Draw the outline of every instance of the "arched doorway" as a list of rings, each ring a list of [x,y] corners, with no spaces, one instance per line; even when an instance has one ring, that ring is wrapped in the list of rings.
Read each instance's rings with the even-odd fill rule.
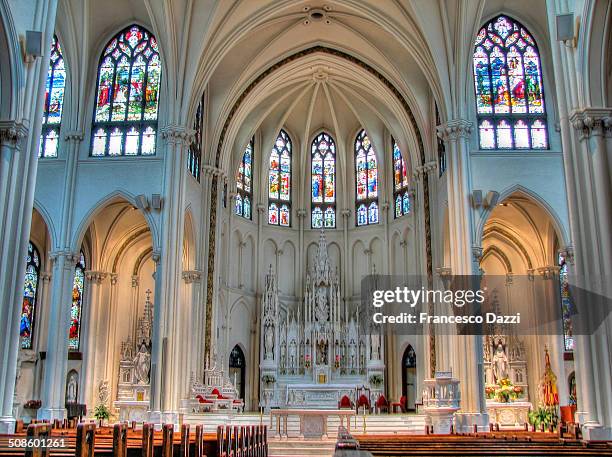
[[[416,408],[415,406],[416,398],[416,354],[412,346],[408,345],[404,352],[402,359],[402,395],[406,397],[406,409],[413,412]]]
[[[234,384],[240,398],[244,400],[245,396],[245,369],[246,363],[244,353],[238,344],[231,350],[229,361],[229,378]]]

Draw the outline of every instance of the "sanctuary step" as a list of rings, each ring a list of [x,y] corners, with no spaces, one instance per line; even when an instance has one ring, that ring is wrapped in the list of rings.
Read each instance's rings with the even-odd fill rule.
[[[422,434],[426,423],[426,416],[416,414],[372,414],[355,416],[351,420],[350,429],[356,433],[364,433],[364,416],[365,418],[365,433],[370,434]],[[204,424],[204,433],[215,433],[218,425],[246,425],[259,424],[261,419],[263,425],[270,426],[270,414],[264,414],[261,418],[258,413],[223,414],[208,413],[204,414],[186,414],[183,418],[183,423],[198,424]],[[289,438],[299,438],[299,416],[288,416],[287,430]],[[328,420],[328,432],[330,438],[336,438],[340,419],[336,416],[330,416]],[[269,436],[273,437],[274,431],[269,428]]]
[[[335,439],[331,439],[325,440],[307,440],[291,439],[287,440],[269,439],[268,444],[268,453],[269,457],[291,457],[306,456],[329,457],[333,456],[335,448]]]

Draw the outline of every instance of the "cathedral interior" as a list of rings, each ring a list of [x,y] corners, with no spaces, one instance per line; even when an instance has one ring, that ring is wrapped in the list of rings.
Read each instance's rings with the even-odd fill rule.
[[[125,420],[176,420],[178,415],[220,408],[237,414],[289,407],[334,407],[344,395],[355,402],[359,387],[415,413],[424,400],[428,380],[446,371],[459,381],[457,424],[487,426],[496,409],[488,395],[507,380],[515,387],[517,406],[542,403],[540,377],[548,369],[555,373],[557,405],[574,407],[578,420],[592,436],[612,439],[612,319],[607,313],[590,335],[573,331],[579,318],[567,310],[569,283],[612,298],[612,4],[605,0],[360,0],[178,0],[0,0],[0,313],[0,432],[12,431],[16,420],[63,419],[84,404],[91,415],[98,404]],[[483,335],[392,333],[382,326],[368,329],[362,301],[362,279],[372,276],[420,277],[428,288],[442,287],[450,275],[503,276],[507,293],[536,310],[545,298],[524,292],[522,277],[547,279],[563,310],[557,333],[516,336],[502,328]],[[203,393],[213,382],[226,389],[212,404]]]

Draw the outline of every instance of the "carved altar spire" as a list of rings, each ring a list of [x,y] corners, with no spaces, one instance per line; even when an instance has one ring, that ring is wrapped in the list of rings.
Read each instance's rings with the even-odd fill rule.
[[[321,230],[319,240],[317,252],[314,261],[314,269],[313,274],[316,284],[322,284],[329,285],[331,280],[331,271],[325,234],[323,230]]]

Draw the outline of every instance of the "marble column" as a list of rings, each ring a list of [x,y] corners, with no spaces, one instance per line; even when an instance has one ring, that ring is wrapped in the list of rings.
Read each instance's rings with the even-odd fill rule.
[[[79,254],[63,250],[51,252],[50,257],[53,264],[52,275],[52,286],[51,301],[49,305],[49,324],[47,342],[44,379],[41,395],[42,407],[38,411],[38,419],[52,420],[57,419],[64,420],[66,412],[64,402],[64,389],[67,370],[68,348],[68,324],[70,320],[70,312],[72,300],[72,290],[75,266],[79,259]]]
[[[181,372],[184,373],[183,380],[181,387],[181,398],[186,398],[189,393],[191,376],[195,376],[198,369],[199,362],[203,359],[202,342],[204,323],[204,318],[200,304],[200,291],[199,284],[201,280],[202,273],[197,270],[187,270],[182,272],[182,277],[184,284],[184,293],[182,299],[183,306],[182,319],[182,332],[183,338],[181,342]]]
[[[450,248],[450,267],[455,275],[469,275],[480,274],[479,265],[483,249],[473,239],[473,216],[469,203],[470,192],[469,141],[472,131],[472,122],[465,119],[453,119],[437,127],[439,136],[445,141],[448,161],[447,182]],[[460,379],[461,398],[461,412],[457,414],[458,429],[469,430],[474,423],[482,428],[488,428],[488,418],[484,394],[483,349],[482,335],[461,335],[452,337],[454,347],[463,347],[464,351],[454,353],[454,375]]]
[[[182,337],[180,330],[180,298],[185,210],[184,206],[186,175],[188,171],[186,165],[186,155],[194,133],[191,129],[178,125],[168,125],[160,130],[162,138],[165,142],[165,152],[164,163],[161,250],[160,264],[156,270],[156,283],[154,313],[154,337],[152,355],[152,400],[154,404],[151,420],[158,422],[162,419],[168,422],[177,422],[177,415],[180,398],[180,387],[183,375],[180,371],[180,341]]]
[[[612,183],[612,108],[596,108],[586,107],[571,112],[569,118],[572,128],[569,133],[573,141],[566,150],[567,159],[574,165],[571,175],[567,176],[568,186],[573,192],[575,205],[570,205],[572,240],[574,244],[574,264],[569,266],[569,282],[593,293],[593,302],[578,304],[583,307],[573,319],[578,323],[589,316],[588,307],[610,306],[606,303],[596,303],[594,296],[612,297],[612,266],[610,262],[612,255],[612,209],[610,202]],[[609,313],[592,333],[575,335],[574,357],[577,386],[577,420],[585,426],[585,439],[612,439],[612,398],[609,394],[612,390],[612,362],[609,355],[612,332],[612,317]]]

